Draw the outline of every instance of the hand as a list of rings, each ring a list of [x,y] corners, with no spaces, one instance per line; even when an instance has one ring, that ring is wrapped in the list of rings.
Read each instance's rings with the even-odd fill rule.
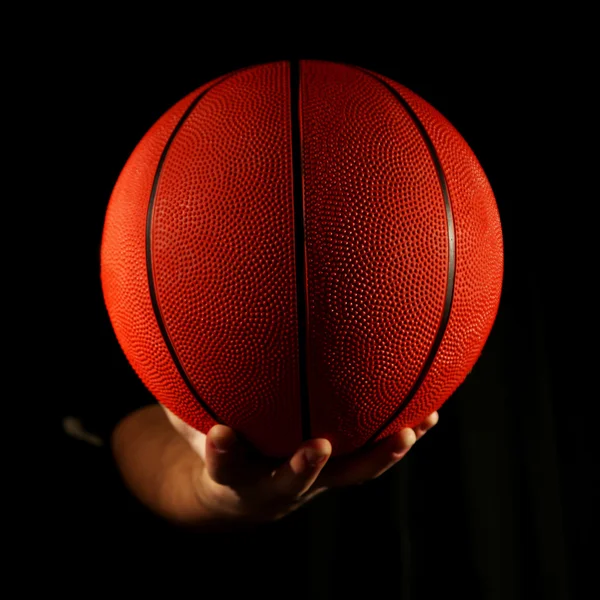
[[[223,425],[214,425],[206,435],[194,429],[163,407],[171,423],[202,459],[202,465],[193,475],[196,495],[203,507],[218,519],[250,523],[276,520],[288,514],[318,494],[330,488],[359,484],[378,477],[404,457],[413,444],[438,422],[438,412],[433,413],[414,429],[406,428],[382,441],[373,447],[347,456],[330,459],[331,445],[327,439],[313,439],[304,443],[289,460],[284,461],[257,456],[235,433],[233,429]]]

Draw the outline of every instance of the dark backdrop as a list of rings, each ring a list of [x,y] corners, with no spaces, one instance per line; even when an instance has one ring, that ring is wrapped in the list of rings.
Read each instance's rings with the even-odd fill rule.
[[[126,583],[133,591],[170,580],[176,588],[202,591],[214,583],[226,592],[278,597],[335,598],[388,596],[422,600],[446,594],[485,599],[574,597],[593,564],[588,544],[594,542],[592,429],[594,347],[591,316],[596,310],[589,277],[595,273],[590,255],[581,247],[594,205],[585,178],[586,87],[560,39],[544,39],[523,51],[512,39],[464,50],[444,47],[433,58],[402,46],[345,42],[334,48],[311,41],[302,46],[272,45],[269,51],[257,51],[251,43],[230,44],[228,55],[209,44],[180,48],[111,51],[110,37],[89,44],[82,35],[77,44],[53,45],[37,64],[44,93],[36,98],[45,111],[47,131],[40,144],[51,168],[42,197],[52,190],[51,210],[41,212],[47,301],[52,317],[44,323],[51,368],[42,386],[52,391],[50,495],[52,509],[44,520],[53,525],[31,558],[48,569],[53,581],[73,577],[89,586],[116,589]],[[116,342],[104,309],[99,280],[99,247],[104,213],[113,184],[132,149],[151,125],[180,98],[208,80],[243,66],[292,56],[351,62],[396,79],[426,99],[454,124],[476,153],[494,189],[502,219],[505,247],[505,280],[498,318],[481,357],[470,376],[441,410],[440,424],[391,472],[361,487],[331,492],[279,523],[250,532],[218,536],[188,536],[152,518],[123,490],[107,450],[64,434],[64,417],[80,418],[83,427],[105,439],[115,418],[151,400],[129,367]]]

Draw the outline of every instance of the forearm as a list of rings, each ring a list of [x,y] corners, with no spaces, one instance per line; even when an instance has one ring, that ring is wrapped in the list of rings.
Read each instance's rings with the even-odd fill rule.
[[[186,440],[174,430],[160,406],[156,405],[140,409],[124,418],[114,430],[111,441],[113,454],[125,484],[138,499],[158,515],[180,525],[211,529],[217,526],[215,517],[199,501],[195,487],[204,465],[201,458],[191,448]]]

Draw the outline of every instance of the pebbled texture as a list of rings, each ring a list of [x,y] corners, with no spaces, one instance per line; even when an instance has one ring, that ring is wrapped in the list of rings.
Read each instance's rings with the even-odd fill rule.
[[[501,224],[494,194],[481,166],[471,149],[456,129],[432,106],[405,87],[387,78],[381,77],[404,98],[424,127],[435,148],[447,184],[454,221],[456,264],[452,307],[445,333],[428,373],[417,392],[400,417],[383,430],[380,439],[404,427],[415,426],[444,403],[464,380],[480,356],[497,314],[501,296],[504,260]]]
[[[454,295],[447,327],[432,364],[416,394],[399,416],[393,416],[420,374],[441,324],[448,276],[448,229],[439,176],[427,145],[410,115],[377,75],[349,66],[317,61],[301,61],[299,115],[291,115],[290,70],[286,62],[256,66],[216,80],[190,94],[163,116],[138,145],[122,172],[109,203],[102,242],[101,275],[107,309],[119,342],[133,367],[155,397],[192,426],[206,432],[216,419],[235,428],[263,453],[280,456],[291,454],[301,442],[292,157],[292,118],[300,118],[307,302],[307,377],[312,435],[329,437],[337,454],[344,454],[406,426],[414,425],[446,401],[476,362],[493,324],[501,294],[503,258],[501,226],[493,194],[480,164],[458,132],[433,107],[401,85],[385,79],[410,105],[433,143],[448,187],[456,234],[456,265]],[[146,265],[146,225],[152,186],[157,183],[150,214],[151,282]],[[186,109],[206,89],[206,93],[182,122]],[[178,362],[194,390],[192,394],[174,363]],[[162,336],[156,319],[161,319],[172,353]],[[153,287],[159,315],[149,299]]]

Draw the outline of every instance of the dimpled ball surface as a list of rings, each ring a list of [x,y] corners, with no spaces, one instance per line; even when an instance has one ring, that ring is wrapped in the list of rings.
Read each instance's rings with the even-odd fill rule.
[[[426,101],[393,80],[357,67],[321,61],[301,61],[295,66],[283,61],[243,69],[213,81],[189,94],[162,116],[135,148],[116,184],[107,209],[101,247],[101,281],[108,313],[118,340],[132,367],[156,399],[192,426],[205,432],[217,422],[229,425],[266,455],[289,456],[306,437],[328,437],[335,455],[346,454],[423,419],[449,399],[476,362],[493,326],[500,299],[503,270],[502,232],[494,194],[476,157],[456,129]]]

